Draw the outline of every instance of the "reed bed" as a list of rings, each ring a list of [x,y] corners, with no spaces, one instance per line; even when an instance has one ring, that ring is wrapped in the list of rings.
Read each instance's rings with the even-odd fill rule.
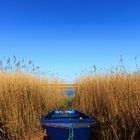
[[[1,72],[0,75],[0,139],[5,140],[3,139],[9,140],[16,139],[32,134],[36,131],[37,131],[39,124],[39,119],[41,114],[47,113],[52,110],[55,109],[63,109],[65,108],[66,96],[65,96],[60,88],[56,86],[52,88],[48,80],[43,80],[39,78],[25,74],[17,73],[5,73]],[[51,84],[55,83],[55,85],[59,84],[59,82],[55,81],[54,80]]]
[[[99,140],[140,140],[140,72],[132,73],[131,74],[127,73],[119,72],[121,73],[112,73],[101,75],[97,74],[84,76],[77,81],[77,85],[78,85],[75,93],[74,104],[75,108],[79,110],[92,116],[96,117],[100,124],[99,136]]]

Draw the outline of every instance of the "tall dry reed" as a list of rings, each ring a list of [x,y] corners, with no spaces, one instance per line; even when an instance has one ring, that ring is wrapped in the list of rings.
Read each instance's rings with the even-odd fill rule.
[[[19,73],[0,73],[0,139],[6,139],[6,140],[10,139],[10,140],[25,136],[34,133],[38,127],[40,115],[48,112],[54,109],[64,108],[66,100],[66,97],[58,86],[52,88],[47,80],[42,80],[38,78],[32,76]],[[59,84],[55,81],[55,85]]]
[[[86,76],[77,81],[78,86],[76,90],[76,95],[74,101],[74,106],[79,110],[97,118],[98,121],[100,122],[101,128],[99,132],[99,139],[104,140],[140,140],[140,74],[138,71],[137,73],[129,74],[125,73],[121,73],[101,75],[92,75]]]

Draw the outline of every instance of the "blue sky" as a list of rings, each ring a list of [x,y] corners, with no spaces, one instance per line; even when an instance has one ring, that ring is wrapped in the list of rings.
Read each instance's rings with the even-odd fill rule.
[[[140,61],[140,9],[140,1],[136,0],[0,0],[0,58],[7,57],[11,57],[15,54],[19,59],[32,60],[37,65],[39,65],[42,71],[47,73],[51,70],[51,73],[58,73],[68,82],[72,81],[75,77],[76,74],[80,74],[82,71],[91,70],[94,63],[98,67],[106,68],[113,65],[117,65],[121,54],[124,58],[124,62],[126,66],[134,67],[134,57],[138,55],[138,64]]]

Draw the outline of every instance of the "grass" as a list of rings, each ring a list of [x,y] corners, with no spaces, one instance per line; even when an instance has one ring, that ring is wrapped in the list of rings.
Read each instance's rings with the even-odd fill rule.
[[[7,139],[9,138],[10,139],[23,136],[25,135],[32,134],[36,129],[38,127],[40,115],[48,112],[54,109],[59,109],[59,108],[63,109],[65,107],[66,97],[63,93],[60,88],[54,87],[56,88],[51,88],[49,85],[48,81],[41,80],[30,76],[16,73],[14,74],[7,74],[9,73],[4,74],[0,73],[0,130],[0,134],[3,135],[3,139]]]
[[[0,139],[5,140],[10,140],[19,138],[32,134],[39,129],[39,123],[40,115],[43,114],[47,113],[52,110],[55,109],[65,109],[67,105],[66,100],[66,96],[63,91],[64,90],[59,88],[60,82],[57,80],[50,79],[52,80],[50,81],[46,79],[42,79],[37,76],[33,76],[33,74],[26,74],[22,72],[21,71],[19,66],[17,72],[17,66],[16,69],[11,71],[6,69],[1,69],[0,74]],[[51,84],[55,84],[56,86],[52,88]],[[9,66],[9,60],[10,62],[9,58],[8,61],[7,65]]]
[[[10,65],[11,60],[9,59],[7,60],[7,64],[3,69],[2,64],[3,64],[0,60],[0,127],[0,139],[7,140],[17,139],[28,135],[32,134],[38,130],[39,124],[40,115],[48,112],[54,109],[66,109],[71,107],[97,118],[101,126],[99,133],[99,140],[140,140],[140,71],[133,73],[127,73],[123,68],[123,71],[117,72],[111,71],[110,73],[102,75],[96,73],[96,67],[95,70],[95,74],[90,74],[86,76],[81,76],[77,81],[76,85],[68,85],[63,88],[63,84],[55,80],[51,79],[51,83],[48,79],[42,79],[37,76],[32,76],[35,74],[30,74],[30,71],[35,71],[35,67],[30,60],[28,66],[19,61],[14,57],[14,68]],[[68,86],[69,87],[71,86],[75,88],[75,97],[71,99],[67,99],[66,94],[65,96],[63,89]],[[21,71],[27,71],[28,75]]]
[[[76,95],[74,100],[74,104],[75,108],[81,111],[97,118],[98,121],[100,122],[101,128],[99,133],[100,137],[99,139],[104,140],[139,140],[140,138],[140,72],[129,74],[125,72],[121,72],[119,73],[111,73],[104,75],[97,75],[99,74],[85,76],[79,80],[77,82],[78,86],[76,90]]]

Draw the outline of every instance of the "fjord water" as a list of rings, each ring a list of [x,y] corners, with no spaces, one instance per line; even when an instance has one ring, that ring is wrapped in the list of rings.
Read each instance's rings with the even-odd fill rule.
[[[75,96],[75,89],[65,89],[65,92],[68,98],[71,98]]]

